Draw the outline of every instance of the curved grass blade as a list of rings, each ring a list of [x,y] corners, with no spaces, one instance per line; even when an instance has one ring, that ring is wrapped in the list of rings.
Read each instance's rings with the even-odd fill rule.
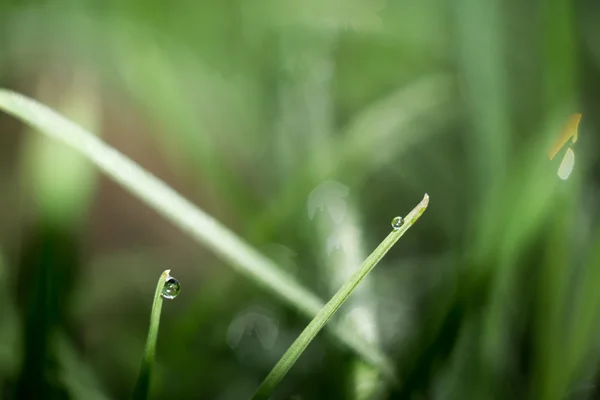
[[[368,257],[361,266],[346,282],[331,299],[320,311],[288,349],[259,387],[253,397],[255,399],[266,399],[285,376],[311,342],[352,293],[358,285],[377,264],[391,248],[418,219],[428,206],[429,198],[426,193],[423,199],[406,217],[403,224],[398,228],[393,230]]]
[[[0,109],[28,124],[51,138],[62,142],[79,151],[109,176],[147,204],[160,214],[208,248],[237,271],[249,278],[307,317],[313,318],[323,306],[322,300],[284,273],[274,263],[217,221],[184,198],[163,182],[89,132],[36,101],[11,91],[0,89]],[[386,376],[393,378],[392,363],[379,349],[341,329],[331,330],[339,341],[375,367]]]
[[[158,334],[163,298],[161,294],[171,271],[166,269],[161,275],[158,281],[154,297],[151,313],[150,324],[142,364],[134,392],[132,398],[136,400],[146,400],[150,391],[151,381],[154,364],[156,348],[156,343]]]

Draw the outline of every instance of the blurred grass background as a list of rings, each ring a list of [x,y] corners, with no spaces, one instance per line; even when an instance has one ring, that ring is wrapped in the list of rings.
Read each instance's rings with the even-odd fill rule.
[[[323,299],[328,299],[388,232],[392,217],[407,213],[427,192],[432,200],[426,213],[379,265],[334,319],[380,348],[397,363],[398,383],[392,385],[328,334],[320,335],[274,394],[280,399],[592,399],[600,397],[600,293],[599,166],[597,129],[600,86],[600,4],[592,0],[541,2],[454,0],[186,1],[182,2],[31,0],[0,2],[0,84],[45,103],[90,130],[164,180],[268,256]],[[0,384],[3,398],[121,399],[130,396],[142,357],[155,281],[166,268],[182,283],[182,294],[164,305],[152,398],[247,399],[308,321],[236,272],[103,175],[80,156],[0,114]],[[545,152],[572,112],[583,112],[573,175],[561,182]]]

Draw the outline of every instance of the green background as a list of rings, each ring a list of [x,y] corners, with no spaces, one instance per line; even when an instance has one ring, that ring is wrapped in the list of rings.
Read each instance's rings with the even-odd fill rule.
[[[162,179],[275,262],[290,276],[326,300],[390,231],[393,216],[404,215],[429,193],[429,209],[374,270],[332,321],[377,345],[398,367],[398,383],[389,383],[325,331],[314,341],[273,395],[277,399],[592,399],[600,395],[600,265],[598,124],[600,49],[600,5],[597,1],[363,0],[43,1],[0,2],[0,84],[43,102],[88,129]],[[156,280],[166,268],[182,283],[181,295],[163,306],[152,397],[159,399],[247,399],[309,320],[224,263],[97,170],[89,162],[2,113],[0,119],[0,383],[2,398],[122,399],[130,396],[140,367]],[[583,112],[573,174],[564,182],[555,175],[563,153],[550,162],[546,152],[570,113]]]

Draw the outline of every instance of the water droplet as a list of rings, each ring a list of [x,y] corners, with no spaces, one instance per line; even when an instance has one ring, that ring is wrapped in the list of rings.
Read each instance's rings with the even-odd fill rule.
[[[173,299],[178,296],[178,295],[180,291],[180,284],[178,280],[170,276],[166,278],[166,280],[163,288],[161,292],[161,296],[164,298],[169,299]]]
[[[402,217],[398,216],[393,219],[391,224],[394,229],[397,230],[404,224],[404,220]]]

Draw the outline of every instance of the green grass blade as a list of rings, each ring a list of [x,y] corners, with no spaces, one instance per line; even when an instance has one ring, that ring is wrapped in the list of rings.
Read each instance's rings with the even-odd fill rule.
[[[16,93],[0,89],[0,108],[51,137],[60,141],[78,150],[93,162],[102,170],[165,217],[208,247],[239,271],[260,284],[270,289],[285,301],[309,316],[314,316],[322,306],[322,301],[279,270],[273,262],[258,252],[213,218],[189,202],[164,183],[116,150],[107,145],[97,137],[38,102]]]
[[[0,109],[28,124],[51,138],[64,143],[79,151],[109,176],[177,226],[208,248],[237,271],[254,281],[309,318],[314,317],[323,306],[323,301],[279,269],[275,263],[263,255],[213,218],[195,206],[161,181],[116,150],[107,145],[97,137],[45,106],[29,98],[7,90],[0,89]],[[364,340],[354,338],[349,333],[339,329],[332,329],[333,334],[345,345],[373,365],[387,376],[392,376],[392,363],[381,351]]]
[[[267,398],[288,372],[311,342],[357,287],[360,282],[364,279],[391,248],[418,219],[428,206],[429,198],[427,193],[423,199],[406,217],[402,226],[398,229],[393,230],[368,257],[361,266],[346,282],[323,308],[319,312],[288,349],[259,387],[253,398],[258,399]]]
[[[161,294],[171,270],[165,270],[161,275],[158,281],[155,293],[151,312],[150,323],[142,365],[140,371],[134,392],[132,398],[138,400],[147,399],[150,391],[152,373],[154,365],[157,338],[160,322],[160,318],[163,300]]]

